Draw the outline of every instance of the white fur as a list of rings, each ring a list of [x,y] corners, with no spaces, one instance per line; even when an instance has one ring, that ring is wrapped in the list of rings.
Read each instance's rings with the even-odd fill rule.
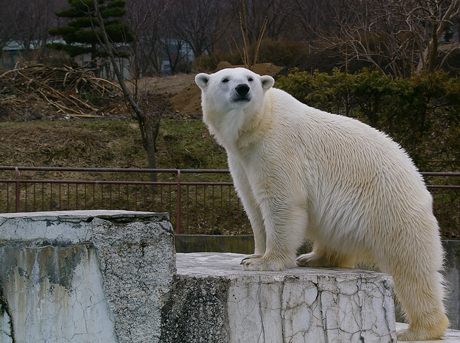
[[[434,339],[441,336],[448,325],[442,302],[443,293],[442,278],[439,271],[442,267],[443,255],[437,222],[432,212],[432,198],[412,161],[399,145],[384,134],[354,119],[328,113],[306,106],[288,94],[278,89],[271,88],[274,82],[270,76],[261,76],[242,68],[222,70],[212,75],[200,74],[196,76],[196,82],[202,90],[202,103],[204,119],[210,131],[227,152],[229,166],[236,188],[251,222],[255,241],[255,253],[242,261],[245,270],[282,270],[296,265],[296,251],[306,239],[313,241],[313,252],[297,258],[297,265],[328,267],[353,267],[358,261],[372,259],[384,271],[393,276],[396,291],[410,322],[409,330],[399,333],[398,340]],[[246,101],[234,101],[238,96],[236,88],[243,84],[250,88]]]

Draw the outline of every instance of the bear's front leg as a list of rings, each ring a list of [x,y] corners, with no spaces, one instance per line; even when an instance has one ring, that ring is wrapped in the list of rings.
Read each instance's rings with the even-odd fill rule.
[[[263,256],[258,258],[253,255],[247,257],[241,261],[241,266],[242,264],[244,270],[249,271],[281,271],[287,269],[285,268],[290,268],[295,267],[295,263],[291,263],[291,259],[288,255],[284,258],[277,255],[271,256],[266,254]]]
[[[228,161],[236,190],[242,202],[247,215],[250,221],[254,236],[255,249],[254,254],[246,257],[246,259],[253,258],[260,258],[265,254],[266,244],[266,237],[264,224],[262,214],[245,171],[238,159],[235,159],[233,155],[229,152],[228,157]]]
[[[287,199],[268,199],[259,203],[264,222],[266,237],[266,247],[264,255],[260,257],[253,255],[243,259],[241,263],[244,270],[261,271],[265,270],[274,271],[279,271],[296,266],[295,259],[297,250],[304,241],[308,218],[306,211],[299,206],[297,206]]]

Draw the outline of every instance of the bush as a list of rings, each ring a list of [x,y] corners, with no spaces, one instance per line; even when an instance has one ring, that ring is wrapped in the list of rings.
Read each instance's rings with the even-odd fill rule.
[[[420,169],[428,171],[445,170],[459,171],[460,167],[460,77],[450,78],[443,72],[426,75],[417,75],[406,79],[387,76],[378,71],[365,70],[355,74],[342,73],[335,69],[332,75],[317,72],[313,73],[294,71],[290,74],[279,78],[276,85],[306,104],[323,110],[348,116],[361,120],[378,129],[385,132],[402,145],[411,156]]]
[[[207,55],[202,55],[197,57],[193,65],[192,69],[196,72],[203,72],[210,73],[214,72],[218,64],[221,60],[223,58],[219,55],[217,54],[213,54],[209,56]]]
[[[278,66],[286,66],[296,60],[302,55],[306,54],[307,50],[305,45],[299,42],[291,41],[287,40],[283,40],[263,39],[261,43],[259,50],[258,63],[272,63]],[[255,50],[255,46],[254,44],[250,47],[252,56],[253,56]]]
[[[269,39],[263,39],[261,43],[258,56],[257,63],[271,63],[278,66],[287,66],[298,58],[306,53],[306,48],[304,44],[292,41],[281,41]],[[223,53],[215,53],[211,55],[203,55],[196,58],[193,69],[198,72],[213,72],[220,61],[226,61],[233,65],[242,65],[243,63],[240,52],[236,49]],[[252,62],[256,47],[255,42],[249,46],[249,52]]]

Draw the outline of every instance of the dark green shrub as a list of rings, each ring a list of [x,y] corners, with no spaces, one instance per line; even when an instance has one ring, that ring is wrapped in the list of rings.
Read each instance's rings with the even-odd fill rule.
[[[307,50],[305,45],[299,42],[286,40],[281,40],[265,39],[261,41],[259,50],[258,59],[258,63],[272,63],[278,66],[286,66],[290,64],[296,60],[302,55],[306,54]],[[253,56],[255,49],[255,43],[250,47],[252,56]]]
[[[220,54],[204,55],[204,54],[198,57],[197,57],[193,65],[193,70],[196,72],[203,72],[210,73],[214,72],[218,64],[223,58]]]
[[[306,48],[304,44],[297,42],[285,40],[281,41],[269,39],[265,39],[261,41],[258,56],[257,63],[271,63],[278,66],[285,66],[295,61],[297,58],[306,53]],[[242,65],[243,63],[242,57],[237,48],[233,48],[233,49],[224,53],[220,52],[213,53],[212,55],[204,55],[197,57],[193,69],[198,72],[213,72],[220,61],[226,61],[233,65]],[[251,57],[251,64],[256,48],[256,44],[254,43],[249,46],[249,53]]]
[[[378,71],[365,70],[355,74],[342,73],[336,70],[330,75],[325,73],[293,72],[286,76],[280,77],[275,86],[286,91],[307,105],[331,112],[345,115],[359,119],[378,129],[387,133],[403,146],[421,170],[460,170],[460,78],[450,78],[443,72],[426,75],[417,75],[406,79],[387,76]]]

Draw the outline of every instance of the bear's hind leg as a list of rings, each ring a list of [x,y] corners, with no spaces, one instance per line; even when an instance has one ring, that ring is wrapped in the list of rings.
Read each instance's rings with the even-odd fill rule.
[[[423,275],[406,275],[402,282],[399,273],[392,273],[395,283],[395,289],[401,303],[405,311],[410,324],[408,329],[398,332],[398,341],[434,340],[439,338],[443,335],[449,324],[448,318],[445,314],[444,307],[442,301],[443,288],[441,283],[442,277],[437,271]]]
[[[407,229],[404,234],[394,239],[400,245],[391,248],[389,244],[382,244],[377,247],[385,249],[377,251],[376,259],[381,270],[394,278],[395,290],[409,323],[409,329],[398,332],[398,341],[418,341],[439,339],[443,335],[449,324],[443,303],[444,289],[443,278],[440,272],[442,268],[443,250],[437,231],[437,226],[434,222],[431,232],[427,230],[416,236],[408,234]],[[401,252],[406,252],[403,257]]]
[[[320,245],[315,242],[313,250],[311,253],[300,255],[296,260],[297,266],[310,267],[325,267],[348,268],[353,268],[355,263],[355,258],[342,254],[327,248],[319,246]]]

